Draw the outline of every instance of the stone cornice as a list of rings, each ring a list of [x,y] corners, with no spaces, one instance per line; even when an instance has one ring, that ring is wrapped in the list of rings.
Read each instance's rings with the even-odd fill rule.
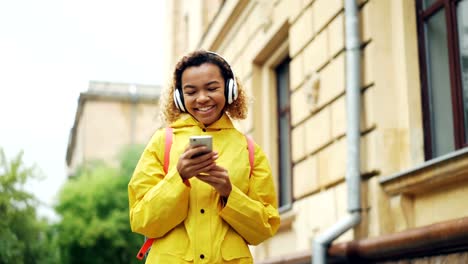
[[[385,192],[391,195],[406,194],[412,195],[429,191],[447,185],[463,181],[468,181],[468,149],[464,149],[436,158],[414,168],[397,174],[383,177],[379,180]]]

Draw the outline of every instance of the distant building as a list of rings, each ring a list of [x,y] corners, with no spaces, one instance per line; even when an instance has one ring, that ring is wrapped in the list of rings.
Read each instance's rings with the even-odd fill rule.
[[[88,161],[97,160],[102,160],[111,164],[116,163],[116,156],[123,147],[130,144],[146,144],[160,124],[159,117],[159,106],[160,86],[120,83],[100,82],[90,82],[89,90],[80,94],[73,127],[70,132],[69,141],[66,156],[69,177],[74,174],[78,166]]]
[[[313,0],[169,0],[168,5],[168,61],[165,65],[172,66],[184,53],[201,48],[217,52],[229,61],[235,74],[254,98],[247,120],[240,123],[241,130],[250,134],[263,149],[270,159],[279,196],[281,228],[274,237],[253,248],[255,263],[311,263],[311,259],[324,254],[312,254],[318,248],[328,248],[328,258],[336,263],[468,263],[468,155],[468,1],[464,0]],[[347,182],[347,161],[356,155],[349,155],[348,137],[360,148],[360,165],[352,167],[363,189],[351,211],[348,196],[358,194]],[[361,97],[348,98],[349,69],[359,70],[360,77],[355,78]],[[360,118],[350,119],[352,124],[360,124],[360,132],[348,133],[349,104],[361,106]],[[345,45],[354,40],[358,42],[351,51],[360,50],[360,65],[349,63],[348,56],[351,52]],[[351,213],[362,216],[358,222],[335,231]],[[358,4],[358,17],[347,16],[345,3]],[[347,23],[359,22],[359,34],[347,36]],[[333,237],[314,249],[314,241],[324,234]]]

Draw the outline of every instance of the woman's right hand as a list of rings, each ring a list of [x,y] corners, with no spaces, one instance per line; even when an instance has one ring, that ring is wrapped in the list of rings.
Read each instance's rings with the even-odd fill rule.
[[[188,146],[183,153],[179,158],[177,165],[177,169],[180,175],[183,180],[187,180],[192,177],[208,171],[213,168],[216,164],[215,162],[218,157],[218,153],[213,151],[207,152],[208,151],[207,147],[203,146]],[[203,152],[204,154],[199,155]]]

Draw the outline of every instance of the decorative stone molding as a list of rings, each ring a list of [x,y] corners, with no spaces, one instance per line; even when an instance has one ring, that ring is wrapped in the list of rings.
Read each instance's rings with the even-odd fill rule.
[[[274,8],[274,2],[276,1],[266,0],[256,0],[259,5],[260,13],[262,17],[262,27],[265,32],[269,29],[273,22]]]
[[[464,182],[468,182],[468,149],[463,149],[431,160],[415,168],[397,174],[384,177],[379,180],[385,192],[391,195],[397,195],[401,194],[410,195],[414,195],[430,191],[431,190],[438,189],[444,186],[464,181]]]
[[[317,108],[319,97],[320,81],[320,77],[319,73],[312,73],[307,76],[304,85],[304,90],[306,102],[309,107],[309,111],[311,112],[315,110]]]

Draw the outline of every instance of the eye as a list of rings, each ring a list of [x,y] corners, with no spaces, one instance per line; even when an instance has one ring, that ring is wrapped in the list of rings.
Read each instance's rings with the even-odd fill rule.
[[[184,89],[184,91],[183,91],[185,95],[190,96],[194,95],[197,91],[196,89],[190,88],[186,88],[188,89]]]
[[[209,86],[208,91],[212,92],[217,90],[221,87],[210,87]]]

